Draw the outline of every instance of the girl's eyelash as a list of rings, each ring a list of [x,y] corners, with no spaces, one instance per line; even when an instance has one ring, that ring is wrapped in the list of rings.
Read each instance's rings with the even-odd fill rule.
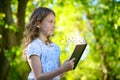
[[[52,20],[48,22],[54,22]],[[55,21],[54,24],[56,23]]]

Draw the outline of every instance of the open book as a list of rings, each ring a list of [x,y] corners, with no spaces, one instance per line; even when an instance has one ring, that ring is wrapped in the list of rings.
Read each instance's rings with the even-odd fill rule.
[[[76,44],[75,47],[75,48],[70,58],[70,59],[75,58],[74,64],[74,68],[72,69],[75,69],[84,51],[87,45],[86,41],[84,41],[84,42]]]

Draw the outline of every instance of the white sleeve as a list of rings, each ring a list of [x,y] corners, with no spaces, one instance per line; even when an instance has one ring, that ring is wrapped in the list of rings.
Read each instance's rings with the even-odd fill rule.
[[[27,47],[26,50],[27,59],[28,58],[32,55],[36,55],[40,57],[41,55],[41,50],[39,44],[35,42],[30,43]]]

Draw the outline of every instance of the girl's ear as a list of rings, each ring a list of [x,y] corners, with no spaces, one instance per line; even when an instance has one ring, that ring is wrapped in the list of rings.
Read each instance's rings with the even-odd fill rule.
[[[36,27],[39,28],[40,28],[40,21],[36,21],[35,24]]]

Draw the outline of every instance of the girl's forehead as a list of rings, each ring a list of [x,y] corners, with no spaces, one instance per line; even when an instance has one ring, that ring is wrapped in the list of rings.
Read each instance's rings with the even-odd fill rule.
[[[51,13],[47,15],[44,19],[55,19],[55,17],[53,13]]]
[[[47,16],[52,17],[50,16],[54,17],[53,16],[55,17],[53,13],[49,13]]]

